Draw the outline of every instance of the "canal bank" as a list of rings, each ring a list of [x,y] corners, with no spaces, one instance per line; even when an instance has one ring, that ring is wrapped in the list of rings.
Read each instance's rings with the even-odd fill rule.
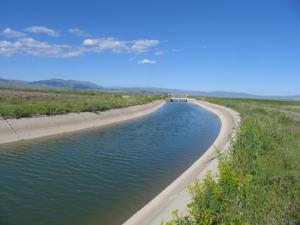
[[[240,118],[239,113],[226,107],[202,101],[197,101],[189,98],[189,101],[211,112],[219,117],[221,122],[221,128],[219,134],[214,142],[202,156],[190,167],[158,195],[132,216],[123,225],[160,225],[172,219],[172,212],[178,208],[180,214],[188,214],[187,204],[191,201],[191,197],[187,190],[187,189],[196,179],[203,180],[208,171],[212,171],[216,176],[218,173],[218,163],[217,156],[218,152],[225,153],[230,152],[230,142],[235,135],[235,133],[239,126],[240,122]]]
[[[64,115],[49,116],[15,119],[6,119],[0,118],[0,144],[1,144],[42,137],[60,134],[91,128],[98,127],[133,119],[147,115],[157,110],[165,104],[165,100],[160,100],[142,105],[137,105],[124,108],[114,109],[96,113],[89,112],[77,113],[72,113]]]

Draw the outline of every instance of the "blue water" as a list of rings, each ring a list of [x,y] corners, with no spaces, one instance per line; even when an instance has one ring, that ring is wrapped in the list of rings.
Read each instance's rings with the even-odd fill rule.
[[[38,139],[0,146],[0,225],[14,225],[111,225],[120,224],[153,198],[201,156],[206,149],[213,143],[220,129],[220,121],[216,116],[191,103],[168,103],[159,110],[145,117],[116,125],[79,132],[75,132],[67,135]]]

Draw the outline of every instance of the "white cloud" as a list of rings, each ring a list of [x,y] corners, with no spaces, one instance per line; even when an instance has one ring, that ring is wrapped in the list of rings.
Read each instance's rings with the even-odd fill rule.
[[[21,32],[16,31],[10,28],[5,28],[2,32],[3,35],[10,37],[20,37],[25,36],[25,34]]]
[[[82,44],[86,46],[92,46],[97,45],[98,41],[98,39],[85,39]]]
[[[23,46],[23,48],[22,46],[24,52],[30,55],[41,56],[50,56],[55,57],[59,56],[63,53],[63,49],[69,48],[69,46],[67,45],[50,44],[46,42],[44,42],[38,41],[32,38],[23,38],[19,40]]]
[[[0,41],[0,55],[6,56],[10,56],[19,54],[23,54],[35,56],[50,57],[63,57],[65,58],[69,57],[73,57],[81,55],[85,52],[85,49],[81,48],[74,48],[68,45],[50,44],[46,42],[42,42],[34,39],[32,38],[21,38],[14,42],[6,41]]]
[[[83,41],[83,45],[86,46],[90,46],[94,48],[89,49],[94,52],[99,52],[103,51],[110,50],[117,53],[129,51],[128,50],[127,42],[125,41],[118,40],[114,38],[102,38],[100,39],[86,39]]]
[[[147,51],[148,49],[153,47],[159,44],[159,41],[158,40],[144,39],[142,40],[137,40],[133,41],[133,43],[131,47],[131,48],[134,52],[138,52],[138,53]]]
[[[77,48],[70,51],[62,53],[60,57],[66,58],[73,57],[77,57],[84,54],[86,51],[86,49],[84,48]]]
[[[110,51],[114,53],[125,53],[129,54],[136,53],[142,53],[149,52],[151,48],[161,43],[157,40],[149,39],[125,40],[121,40],[113,37],[99,38],[88,38],[84,39],[81,45],[73,46],[65,44],[59,44],[42,41],[32,38],[28,34],[16,31],[8,27],[2,31],[2,34],[8,37],[15,37],[14,41],[8,40],[0,40],[0,55],[5,56],[22,55],[20,54],[45,57],[61,57],[65,58],[70,57],[76,57],[91,52],[97,53],[106,51]],[[32,33],[41,33],[56,37],[59,36],[59,32],[43,26],[32,26],[23,30]],[[88,35],[85,31],[75,28],[67,30],[70,33],[79,36],[84,36]],[[146,59],[138,62],[144,64],[154,64],[157,62]],[[157,51],[152,54],[160,55],[163,51]]]
[[[140,64],[156,64],[156,61],[151,60],[147,59],[144,59],[137,62]]]
[[[68,32],[74,35],[81,37],[89,37],[90,35],[86,32],[80,29],[76,28],[72,28],[68,30]]]
[[[91,46],[95,47],[90,51],[99,52],[109,50],[120,53],[120,52],[124,52],[131,53],[129,52],[140,53],[145,52],[149,50],[151,48],[159,44],[159,40],[151,40],[147,39],[128,41],[120,40],[113,38],[102,38],[98,39],[86,39],[83,41],[83,45],[86,46]]]
[[[23,45],[19,42],[2,41],[0,41],[0,55],[6,56],[10,56],[14,55],[18,53],[22,46]]]
[[[49,28],[42,26],[31,26],[33,27],[29,27],[25,29],[24,30],[28,32],[35,33],[41,33],[46,34],[50,36],[57,37],[59,36],[59,32]]]

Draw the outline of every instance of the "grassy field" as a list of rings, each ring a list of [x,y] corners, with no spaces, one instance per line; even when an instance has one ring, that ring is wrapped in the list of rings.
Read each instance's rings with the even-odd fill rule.
[[[63,114],[71,112],[96,112],[111,109],[147,103],[156,100],[164,98],[164,95],[127,94],[129,93],[102,93],[91,91],[78,91],[56,90],[40,90],[18,89],[0,88],[0,116],[4,118],[16,118],[29,117],[41,115],[54,115]]]
[[[194,200],[189,205],[189,217],[183,217],[174,211],[174,219],[167,224],[180,225],[186,224],[193,225],[228,224],[266,225],[271,224],[300,224],[300,129],[299,114],[300,102],[292,101],[282,101],[235,99],[206,98],[201,99],[233,108],[241,113],[242,123],[237,138],[232,144],[234,152],[230,155],[220,157],[220,176],[217,182],[214,176],[209,173],[203,182],[197,182],[189,188]]]

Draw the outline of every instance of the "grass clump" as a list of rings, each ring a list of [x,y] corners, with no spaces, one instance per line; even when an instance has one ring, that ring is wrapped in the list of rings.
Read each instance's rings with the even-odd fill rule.
[[[282,112],[276,111],[276,107],[282,107],[285,103],[280,101],[278,102],[263,102],[252,100],[216,99],[210,98],[209,101],[225,105],[231,104],[231,107],[241,112],[242,118],[242,123],[236,139],[232,144],[234,150],[231,155],[220,156],[219,161],[220,176],[217,180],[210,172],[202,182],[198,181],[190,187],[190,192],[193,196],[193,200],[189,205],[189,215],[185,217],[181,216],[176,210],[173,214],[173,220],[167,223],[169,225],[181,225],[185,224],[194,225],[233,224],[255,224],[259,225],[264,224],[300,224],[300,151],[300,124]],[[273,109],[268,108],[269,104],[276,105]]]

